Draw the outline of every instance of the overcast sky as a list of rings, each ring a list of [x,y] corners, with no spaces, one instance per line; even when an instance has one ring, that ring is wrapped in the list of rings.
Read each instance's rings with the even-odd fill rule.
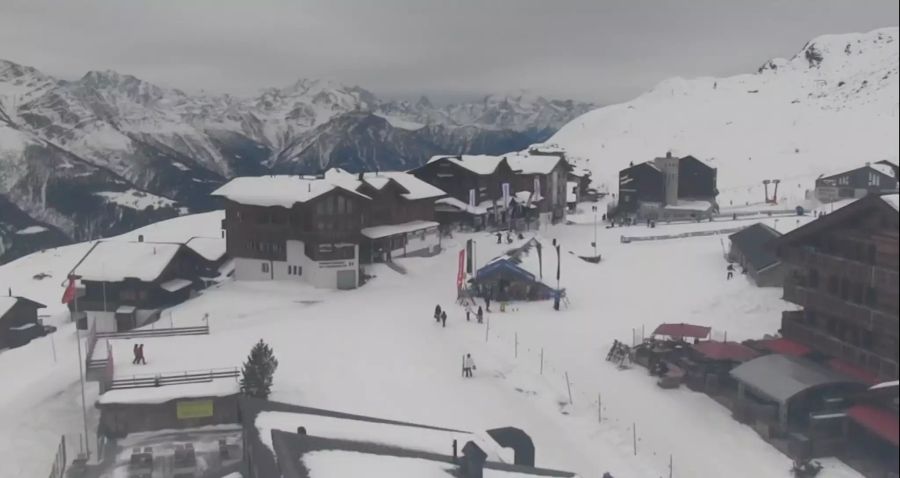
[[[898,24],[898,0],[443,0],[18,0],[0,0],[0,58],[23,63],[65,78],[76,78],[90,70],[115,69],[162,85],[196,91],[251,94],[263,87],[287,85],[300,77],[327,78],[362,86],[385,96],[437,95],[446,97],[525,89],[550,96],[608,102],[625,101],[670,76],[728,75],[752,71],[770,57],[793,55],[808,40],[820,34],[862,31]]]

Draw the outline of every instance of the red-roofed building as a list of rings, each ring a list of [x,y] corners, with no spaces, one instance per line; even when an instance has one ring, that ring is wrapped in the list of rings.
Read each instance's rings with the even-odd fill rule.
[[[775,339],[767,339],[752,342],[754,347],[773,353],[801,357],[808,355],[812,351],[809,347],[789,339],[783,338],[779,338]]]
[[[857,460],[861,459],[866,469],[866,476],[897,476],[898,471],[898,444],[900,436],[900,418],[895,408],[891,410],[881,405],[870,402],[856,404],[846,411],[850,426],[847,431],[847,442],[850,448],[850,452]]]
[[[706,360],[738,362],[744,362],[760,356],[758,352],[740,343],[731,342],[703,341],[692,345],[691,348],[702,358]]]
[[[837,358],[834,358],[827,361],[827,365],[834,370],[859,380],[869,385],[874,385],[880,382],[876,374]]]
[[[674,339],[694,338],[695,339],[704,339],[709,336],[711,329],[710,327],[681,323],[676,324],[672,323],[665,323],[658,326],[653,333],[654,336],[658,335],[670,337]]]

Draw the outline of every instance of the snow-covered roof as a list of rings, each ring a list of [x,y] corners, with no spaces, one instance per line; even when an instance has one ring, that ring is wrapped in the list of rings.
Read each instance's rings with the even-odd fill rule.
[[[678,200],[676,204],[665,205],[665,209],[678,210],[701,211],[707,211],[712,208],[712,204],[708,201],[692,200]]]
[[[469,170],[478,175],[488,175],[493,173],[504,159],[504,157],[488,155],[463,155],[451,156],[443,155],[441,156],[434,156],[428,160],[428,164],[441,160],[445,160]]]
[[[360,175],[347,172],[339,168],[332,168],[325,172],[325,179],[348,188],[357,189],[364,182],[377,190],[382,190],[392,179],[408,192],[402,194],[405,199],[412,200],[435,198],[446,195],[444,191],[406,172],[401,171],[371,172],[363,173],[361,182]]]
[[[72,273],[81,276],[81,280],[119,282],[127,278],[134,278],[146,282],[155,281],[177,254],[182,246],[181,244],[166,243],[117,241],[99,241]]]
[[[26,301],[35,304],[39,308],[44,308],[44,305],[21,297],[13,296],[0,296],[0,317],[1,317],[14,307],[18,303],[21,301]]]
[[[184,244],[205,259],[211,261],[216,261],[222,258],[226,252],[226,242],[224,238],[218,237],[193,237]]]
[[[512,169],[518,173],[523,174],[550,174],[552,171],[563,158],[553,155],[539,155],[523,153],[514,154],[506,156],[507,161]]]
[[[371,239],[376,239],[391,236],[397,234],[403,234],[436,227],[440,224],[436,222],[432,221],[418,220],[400,224],[376,226],[365,228],[360,231],[362,235]]]
[[[29,226],[20,230],[16,231],[16,234],[21,235],[29,235],[36,234],[44,232],[48,230],[46,227],[40,226]]]
[[[279,176],[241,177],[233,179],[213,192],[212,195],[224,197],[232,201],[242,204],[268,207],[273,206],[291,207],[297,203],[305,203],[337,188],[345,190],[365,199],[371,199],[366,196],[355,191],[355,188],[339,184],[335,181],[322,179],[288,175]]]
[[[458,466],[447,462],[424,458],[404,457],[345,450],[317,450],[303,453],[301,461],[312,477],[344,477],[357,476],[411,478],[445,478],[457,475]],[[488,465],[483,470],[483,478],[525,478],[537,476],[556,478],[571,475],[565,474],[550,474],[546,472],[532,473],[525,470],[516,470],[494,469]]]
[[[309,435],[323,438],[372,443],[422,452],[446,454],[450,443],[455,439],[460,445],[472,440],[487,453],[489,461],[503,461],[498,444],[486,434],[447,430],[411,425],[405,425],[305,413],[276,411],[263,411],[256,416],[255,425],[260,434],[261,440],[271,449],[272,445],[271,430],[294,432],[301,426],[305,427]]]
[[[165,282],[160,285],[161,288],[169,292],[175,292],[183,289],[192,285],[192,282],[189,280],[180,278],[176,278]]]
[[[225,379],[220,379],[206,382],[169,385],[162,386],[126,389],[115,389],[107,391],[100,396],[97,401],[100,405],[109,404],[157,404],[180,399],[210,397],[219,397],[233,395],[239,392],[239,384],[237,380]]]
[[[900,211],[900,195],[896,194],[891,194],[887,195],[880,196],[883,200],[896,210]]]
[[[887,176],[894,177],[894,170],[891,166],[884,164],[874,163],[867,165],[871,168]]]
[[[452,197],[448,197],[435,200],[435,204],[446,205],[467,213],[475,215],[483,215],[488,213],[487,209],[477,206],[470,206],[469,204]]]
[[[831,384],[854,383],[855,379],[833,371],[807,359],[792,356],[776,354],[769,354],[749,361],[733,369],[730,373],[735,379],[752,388],[755,392],[767,397],[776,402],[785,403],[797,394],[814,387]]]
[[[900,387],[900,381],[896,380],[892,380],[894,381],[889,381],[876,384],[870,387],[869,390],[876,390],[888,388],[893,388]]]

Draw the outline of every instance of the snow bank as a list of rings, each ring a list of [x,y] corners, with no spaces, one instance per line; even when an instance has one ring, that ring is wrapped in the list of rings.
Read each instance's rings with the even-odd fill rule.
[[[83,280],[94,281],[120,282],[127,278],[135,278],[147,282],[154,281],[171,262],[182,246],[178,244],[145,242],[107,241],[99,241],[73,272]]]

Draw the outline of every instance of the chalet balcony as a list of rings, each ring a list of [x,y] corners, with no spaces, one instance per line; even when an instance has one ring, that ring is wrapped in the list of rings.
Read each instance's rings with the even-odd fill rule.
[[[830,272],[839,273],[855,279],[864,278],[872,278],[872,273],[876,282],[886,281],[895,287],[900,285],[900,274],[896,268],[898,264],[896,257],[891,260],[884,258],[875,265],[824,253],[811,248],[794,248],[786,251],[782,260],[804,269],[815,268],[821,272]]]
[[[790,302],[817,310],[826,311],[830,314],[855,323],[865,329],[878,334],[885,334],[896,337],[900,334],[900,321],[897,316],[864,305],[848,302],[823,292],[806,287],[801,282],[789,281],[784,284],[783,299]]]
[[[795,312],[784,312],[782,316],[781,335],[786,338],[798,342],[826,355],[837,358],[888,378],[896,378],[898,369],[898,362],[884,357],[866,349],[849,344],[829,335],[822,331],[802,323],[802,315]]]

